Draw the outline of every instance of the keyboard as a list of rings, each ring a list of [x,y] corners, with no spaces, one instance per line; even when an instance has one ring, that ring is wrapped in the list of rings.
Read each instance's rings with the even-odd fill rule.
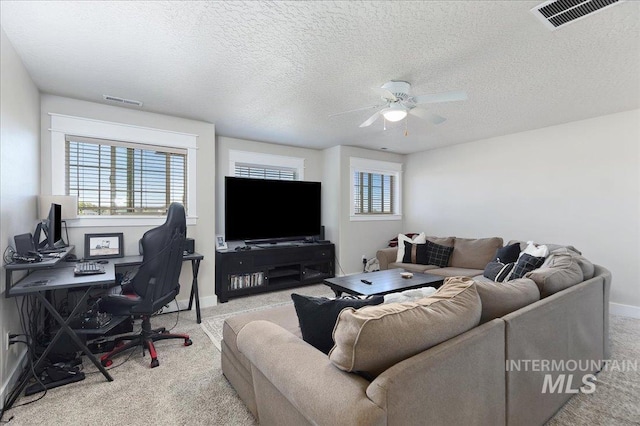
[[[101,265],[94,262],[80,262],[82,263],[77,263],[74,269],[74,275],[78,276],[81,275],[87,275],[104,274],[105,272],[104,266]]]

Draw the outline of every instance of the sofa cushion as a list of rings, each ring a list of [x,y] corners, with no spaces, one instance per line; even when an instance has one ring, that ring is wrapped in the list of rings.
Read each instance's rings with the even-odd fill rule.
[[[453,247],[455,243],[455,237],[444,237],[426,236],[426,240],[430,241],[437,244],[448,247]]]
[[[364,372],[375,377],[391,366],[399,362],[477,326],[481,315],[481,303],[473,280],[465,277],[453,277],[445,280],[444,284],[431,296],[412,302],[392,303],[366,307],[360,309],[346,308],[340,314],[333,332],[335,345],[329,354],[330,360],[340,369],[351,372]]]
[[[572,255],[567,252],[553,252],[545,263],[546,266],[535,270],[529,273],[527,277],[533,280],[537,285],[540,291],[541,297],[543,298],[577,284],[584,280],[584,275],[579,263]]]
[[[493,261],[498,261],[504,264],[513,263],[517,261],[521,251],[520,243],[514,243],[509,245],[508,245],[498,249],[497,250],[493,259]]]
[[[440,268],[430,269],[425,272],[427,273],[437,275],[445,277],[472,277],[482,273],[483,271],[480,269],[474,269],[454,267],[446,267],[444,268]]]
[[[433,265],[414,264],[408,263],[404,263],[400,262],[400,263],[395,262],[388,264],[388,269],[399,268],[405,269],[412,272],[429,273],[433,269],[437,269],[437,267]]]
[[[422,244],[426,242],[426,237],[424,233],[420,233],[420,234],[412,238],[410,238],[403,234],[398,234],[398,242],[396,262],[403,262],[405,251],[405,247],[404,242],[406,241],[412,243]]]
[[[240,361],[247,371],[251,371],[251,367],[250,363],[242,353],[240,353],[237,347],[237,336],[244,326],[252,321],[259,320],[268,320],[282,327],[301,339],[302,336],[294,306],[290,304],[267,309],[259,309],[227,318],[223,324],[223,341],[237,359]]]
[[[528,273],[540,267],[545,261],[545,257],[538,257],[531,255],[527,253],[522,253],[514,267],[512,272],[507,279],[516,279],[524,277]]]
[[[347,307],[360,308],[364,306],[376,305],[384,302],[384,296],[375,296],[366,299],[362,299],[351,297],[331,299],[324,297],[305,296],[293,293],[291,295],[299,322],[303,340],[326,354],[328,354],[334,344],[332,336],[332,332],[339,314],[341,310]]]
[[[485,266],[492,260],[497,250],[503,246],[503,240],[499,237],[494,237],[490,238],[474,239],[455,238],[454,248],[449,265],[454,267],[458,267],[484,270]]]
[[[522,278],[505,282],[495,282],[486,278],[478,277],[474,277],[478,293],[482,303],[482,311],[480,323],[483,323],[503,316],[514,311],[537,301],[540,299],[540,293],[535,282],[527,278]]]

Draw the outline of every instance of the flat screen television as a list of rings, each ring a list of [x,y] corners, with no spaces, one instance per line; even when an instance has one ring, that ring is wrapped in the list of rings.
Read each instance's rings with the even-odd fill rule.
[[[263,242],[294,241],[320,235],[321,225],[321,182],[273,180],[235,177],[225,177],[225,237],[228,241],[239,240],[256,243]]]

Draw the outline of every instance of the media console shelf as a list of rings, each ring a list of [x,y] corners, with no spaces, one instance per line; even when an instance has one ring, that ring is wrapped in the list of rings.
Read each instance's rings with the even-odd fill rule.
[[[216,268],[215,291],[220,303],[226,302],[231,298],[296,287],[323,282],[325,278],[335,277],[335,246],[329,243],[323,244],[317,243],[305,244],[301,243],[297,245],[276,245],[272,246],[262,245],[258,247],[253,246],[251,250],[218,250],[215,256]]]

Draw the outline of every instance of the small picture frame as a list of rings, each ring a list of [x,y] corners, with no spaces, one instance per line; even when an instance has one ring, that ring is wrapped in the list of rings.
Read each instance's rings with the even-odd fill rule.
[[[228,249],[228,248],[227,244],[223,235],[216,235],[216,249],[219,250],[224,250]]]
[[[99,233],[97,234],[85,234],[84,255],[84,259],[89,260],[124,257],[123,233]]]

